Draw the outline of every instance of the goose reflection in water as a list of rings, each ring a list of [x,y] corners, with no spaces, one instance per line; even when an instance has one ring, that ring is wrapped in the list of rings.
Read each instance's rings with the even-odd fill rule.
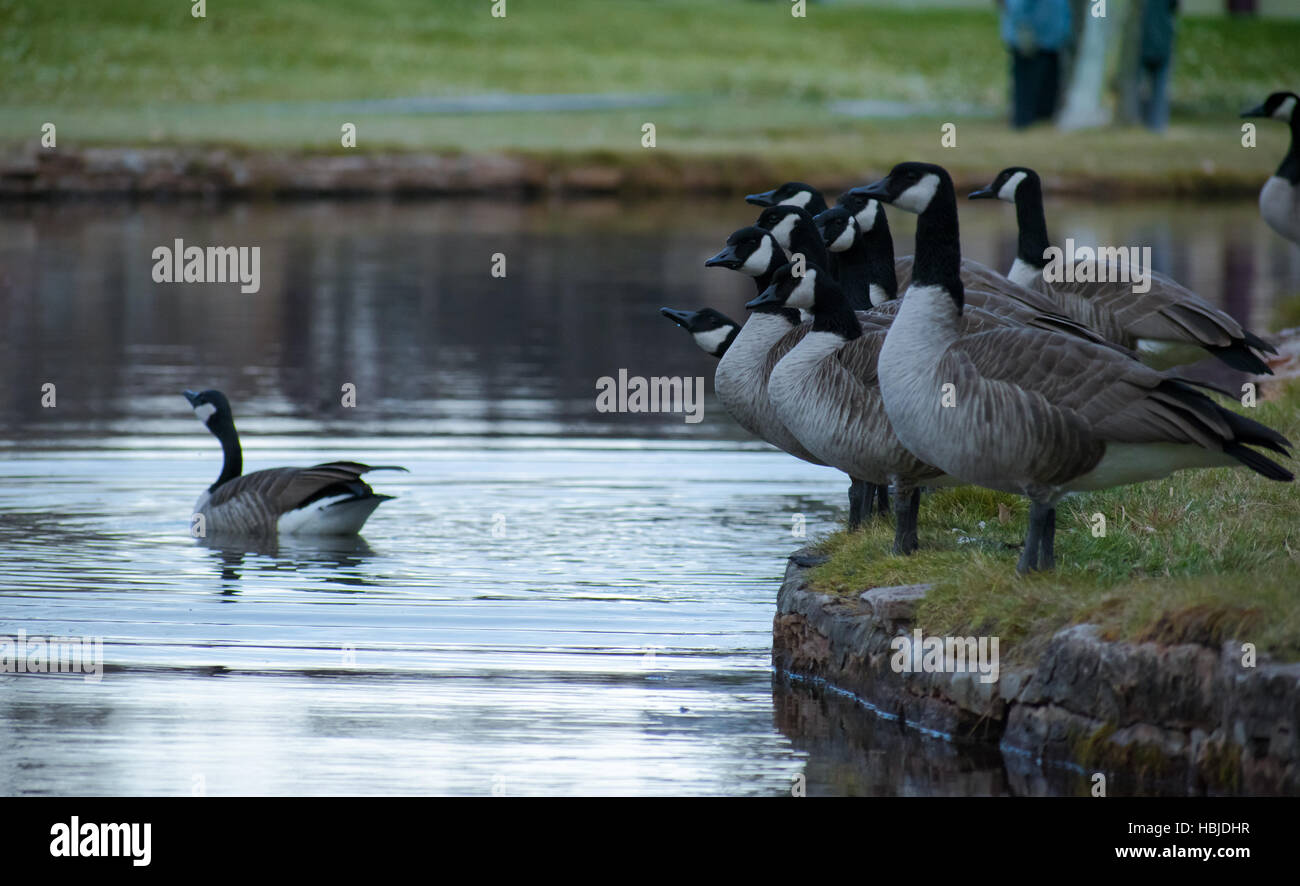
[[[217,565],[223,586],[222,595],[236,596],[245,570],[260,572],[311,572],[312,581],[344,586],[336,589],[348,593],[358,592],[376,583],[370,578],[354,570],[376,554],[361,536],[277,537],[222,536],[214,535],[196,540],[199,546],[208,549]]]

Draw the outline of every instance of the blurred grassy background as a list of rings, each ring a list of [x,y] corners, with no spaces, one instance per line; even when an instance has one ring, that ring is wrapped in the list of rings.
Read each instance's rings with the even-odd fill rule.
[[[851,177],[913,155],[939,159],[939,124],[958,122],[958,147],[944,150],[945,166],[979,177],[1013,161],[1036,165],[1046,173],[1113,181],[1158,181],[1169,187],[1255,184],[1277,165],[1288,137],[1282,126],[1261,126],[1259,150],[1242,150],[1237,112],[1277,88],[1300,86],[1300,19],[1181,18],[1173,87],[1175,122],[1165,137],[1127,129],[1072,133],[1068,152],[1054,129],[1012,134],[1004,124],[1008,64],[992,2],[971,8],[911,10],[866,4],[809,4],[806,19],[792,18],[787,3],[744,0],[570,0],[559,6],[511,0],[507,18],[492,18],[488,0],[372,0],[363,4],[341,0],[224,0],[208,3],[206,19],[191,18],[189,0],[61,0],[57,3],[0,0],[0,142],[31,142],[45,120],[58,124],[60,146],[194,144],[337,152],[341,122],[357,123],[360,151],[523,152],[543,157],[589,156],[605,163],[663,162],[641,147],[641,123],[656,123],[659,151],[695,158],[760,158],[788,170],[790,177]],[[367,106],[368,101],[426,96],[467,96],[487,93],[621,93],[664,97],[663,106],[579,111],[435,114]],[[861,119],[831,112],[828,102],[862,99],[897,103],[907,117]]]

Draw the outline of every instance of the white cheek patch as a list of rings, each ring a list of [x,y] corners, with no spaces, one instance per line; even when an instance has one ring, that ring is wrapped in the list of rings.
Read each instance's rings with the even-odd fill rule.
[[[728,326],[724,326],[714,329],[692,333],[696,343],[701,349],[710,354],[714,353],[733,331],[734,327]]]
[[[1010,203],[1014,203],[1016,191],[1019,185],[1026,177],[1026,173],[1022,171],[1013,174],[1006,182],[998,192],[997,196],[999,200]]]
[[[776,205],[789,205],[801,208],[806,208],[812,197],[811,191],[799,191],[790,197],[781,201]]]
[[[194,413],[199,420],[206,424],[207,420],[216,412],[216,407],[209,403],[202,403],[193,408]]]
[[[748,275],[756,277],[762,274],[767,270],[773,254],[772,240],[768,237],[763,237],[760,245],[741,266],[741,270]]]
[[[853,220],[851,218],[843,230],[828,246],[829,251],[837,253],[843,252],[849,249],[853,244],[855,237],[856,231]]]
[[[770,232],[774,236],[781,247],[787,250],[791,248],[791,236],[795,225],[797,221],[797,216],[793,214],[789,214],[780,221]]]
[[[863,232],[868,232],[873,229],[879,204],[877,200],[871,199],[867,203],[854,218],[855,222]]]
[[[923,176],[921,180],[904,191],[894,202],[896,206],[907,211],[919,214],[927,208],[937,191],[940,181],[937,175],[931,173]]]
[[[811,309],[814,303],[816,271],[809,269],[804,276],[792,291],[786,301],[787,305],[802,309]]]
[[[1287,96],[1279,105],[1272,115],[1274,118],[1289,121],[1294,113],[1297,104],[1295,96]]]

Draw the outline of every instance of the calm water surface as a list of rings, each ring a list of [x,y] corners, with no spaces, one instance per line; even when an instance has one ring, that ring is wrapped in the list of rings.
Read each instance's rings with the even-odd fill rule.
[[[770,620],[796,513],[815,537],[841,520],[845,481],[749,440],[709,397],[699,425],[675,415],[603,415],[594,410],[595,379],[609,374],[706,376],[711,391],[712,363],[655,309],[712,305],[740,319],[752,283],[701,264],[754,215],[745,205],[516,204],[467,203],[5,207],[0,225],[0,635],[103,637],[106,674],[97,684],[75,676],[0,675],[0,792],[7,794],[782,794],[803,774],[811,794],[1051,793],[1078,789],[1069,776],[918,734],[825,690],[772,675]],[[178,392],[216,386],[232,397],[248,469],[347,458],[409,467],[410,472],[372,475],[378,490],[399,496],[372,516],[361,539],[253,544],[190,539],[190,506],[219,470],[220,452]],[[1151,243],[1158,265],[1262,330],[1277,299],[1300,291],[1300,262],[1245,204],[1063,208],[1078,242]],[[260,245],[262,291],[242,296],[234,286],[154,284],[150,252],[180,236],[190,245]],[[964,211],[965,252],[1002,268],[1015,249],[1012,212]],[[898,220],[899,254],[910,251],[911,221]],[[509,261],[505,280],[488,274],[495,252]],[[357,385],[357,407],[340,406],[342,384]],[[43,384],[56,385],[57,406],[41,407]]]

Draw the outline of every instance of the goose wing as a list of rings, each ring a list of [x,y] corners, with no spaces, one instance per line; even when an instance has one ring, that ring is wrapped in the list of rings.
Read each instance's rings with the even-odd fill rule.
[[[1114,442],[1195,444],[1211,450],[1229,452],[1243,444],[1258,445],[1287,455],[1288,440],[1270,429],[1220,406],[1185,381],[1150,368],[1115,351],[1033,329],[1002,329],[967,336],[954,343],[942,356],[944,377],[952,377],[960,399],[964,387],[989,416],[1023,415],[1028,425],[1079,438],[1055,440],[1067,452],[1079,449],[1079,444]]]
[[[1089,302],[1097,309],[1113,314],[1127,334],[1134,338],[1164,339],[1192,341],[1202,346],[1225,347],[1243,339],[1244,331],[1238,322],[1197,295],[1169,278],[1153,274],[1149,293],[1135,293],[1131,282],[1073,282],[1055,281],[1048,284],[1051,291],[1063,302],[1078,300]]]
[[[406,470],[395,466],[374,466],[348,461],[338,461],[302,468],[283,467],[263,470],[240,476],[224,483],[212,491],[209,505],[215,508],[234,500],[255,500],[272,514],[283,514],[322,498],[346,494],[361,498],[373,494],[371,487],[361,479],[361,475],[374,470]]]

